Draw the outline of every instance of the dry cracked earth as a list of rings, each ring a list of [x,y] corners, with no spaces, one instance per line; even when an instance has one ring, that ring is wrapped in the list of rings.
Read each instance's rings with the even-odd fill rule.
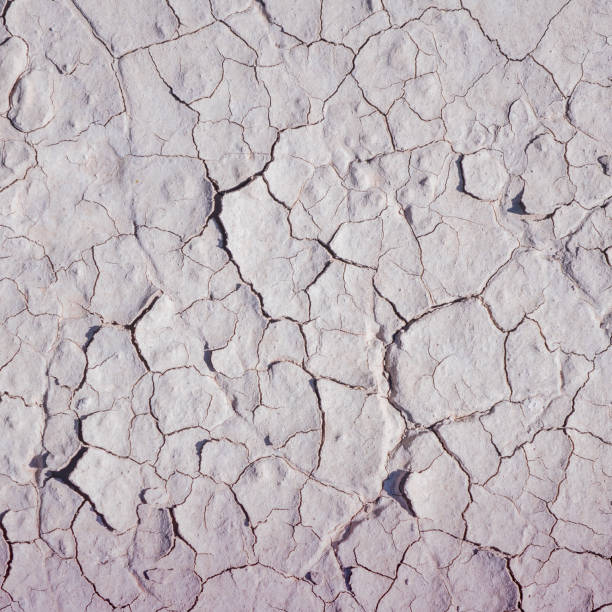
[[[605,0],[117,0],[0,0],[0,609],[15,611],[476,611],[575,612],[612,609],[612,245],[612,6]]]

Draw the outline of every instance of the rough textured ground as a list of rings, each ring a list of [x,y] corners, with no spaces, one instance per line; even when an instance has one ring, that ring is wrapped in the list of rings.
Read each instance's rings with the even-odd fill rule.
[[[15,611],[315,611],[612,611],[612,270],[612,14],[607,0],[210,0],[0,0],[0,608]]]

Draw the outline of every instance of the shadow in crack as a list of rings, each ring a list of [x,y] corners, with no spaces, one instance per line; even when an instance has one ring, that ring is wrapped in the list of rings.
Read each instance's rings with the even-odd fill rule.
[[[455,162],[457,168],[458,174],[458,178],[457,191],[465,193],[465,182],[463,170],[462,163],[464,156],[462,153]]]
[[[522,197],[525,189],[521,189],[521,191],[517,195],[512,198],[510,208],[507,209],[508,212],[515,214],[522,215],[526,215],[527,213],[524,206],[522,202]]]
[[[203,448],[208,441],[209,443],[209,440],[202,440],[195,443],[195,447],[197,456],[198,456],[198,459],[201,463],[202,456],[202,452]]]
[[[383,490],[387,493],[405,510],[413,516],[416,516],[409,498],[404,494],[404,484],[410,472],[403,470],[395,470],[389,474],[383,483]]]
[[[38,470],[43,469],[47,467],[46,459],[49,455],[48,451],[34,456],[29,463],[29,467],[34,468]]]

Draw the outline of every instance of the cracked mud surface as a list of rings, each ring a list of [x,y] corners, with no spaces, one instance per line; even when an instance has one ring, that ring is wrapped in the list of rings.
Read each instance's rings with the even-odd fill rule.
[[[606,0],[410,0],[0,0],[0,609],[16,611],[443,611],[612,611],[612,250],[612,10]]]

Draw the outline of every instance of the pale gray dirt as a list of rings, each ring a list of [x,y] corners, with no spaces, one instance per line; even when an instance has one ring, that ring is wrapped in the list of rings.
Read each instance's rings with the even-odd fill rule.
[[[612,221],[612,4],[605,0],[0,0],[0,609],[14,611],[204,611],[581,612],[612,609]]]

